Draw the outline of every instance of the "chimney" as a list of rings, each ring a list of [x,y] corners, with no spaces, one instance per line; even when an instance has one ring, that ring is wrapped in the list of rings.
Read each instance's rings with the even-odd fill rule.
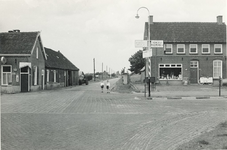
[[[149,24],[153,24],[153,16],[149,15]]]
[[[217,16],[217,22],[218,24],[222,24],[223,23],[222,20],[222,16]]]

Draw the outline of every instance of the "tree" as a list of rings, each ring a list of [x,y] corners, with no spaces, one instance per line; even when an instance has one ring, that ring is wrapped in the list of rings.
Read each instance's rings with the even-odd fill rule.
[[[141,69],[145,66],[145,60],[142,56],[143,51],[141,50],[138,51],[133,55],[129,58],[129,61],[131,65],[129,70],[132,72],[137,73],[139,73]]]

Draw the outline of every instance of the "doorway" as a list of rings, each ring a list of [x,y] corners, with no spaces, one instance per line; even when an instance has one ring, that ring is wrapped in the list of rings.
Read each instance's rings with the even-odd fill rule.
[[[198,61],[190,61],[190,83],[193,83],[191,84],[195,83],[194,84],[197,83],[198,83],[198,69],[199,65]]]

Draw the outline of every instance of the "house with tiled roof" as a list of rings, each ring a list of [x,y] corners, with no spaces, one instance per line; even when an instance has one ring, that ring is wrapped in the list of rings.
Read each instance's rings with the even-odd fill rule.
[[[227,65],[226,38],[226,24],[222,20],[222,16],[217,16],[217,22],[153,22],[153,17],[150,17],[150,40],[163,40],[163,47],[156,47],[152,48],[152,57],[148,58],[151,62],[151,76],[157,82],[163,84],[172,84],[177,85],[182,84],[192,84],[207,83],[218,84],[218,78],[227,78]],[[148,27],[148,23],[145,23],[144,40],[147,40]]]
[[[45,50],[42,43],[40,32],[20,32],[20,30],[14,30],[12,31],[0,33],[0,46],[1,68],[0,76],[1,80],[1,91],[4,93],[9,93],[24,92],[40,90],[45,88],[45,82],[44,84],[45,74],[44,76],[45,70],[45,61],[46,57]]]
[[[79,79],[79,69],[72,63],[59,51],[55,51],[49,48],[45,48],[46,55],[47,59],[45,60],[46,78],[45,82],[46,84],[47,89],[50,89],[58,87],[63,87],[75,85],[78,85]]]

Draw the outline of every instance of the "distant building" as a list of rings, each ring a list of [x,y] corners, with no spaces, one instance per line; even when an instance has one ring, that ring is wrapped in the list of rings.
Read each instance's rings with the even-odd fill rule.
[[[227,68],[226,35],[226,25],[222,20],[222,16],[217,16],[217,22],[153,22],[153,16],[150,25],[150,40],[164,40],[164,48],[152,48],[151,67],[151,76],[156,78],[156,82],[163,84],[167,83],[172,84],[181,84],[186,81],[191,84],[196,84],[201,82],[201,79],[207,78],[212,80],[212,83],[217,84],[219,77],[223,78],[227,78]],[[144,39],[147,40],[148,23],[145,23]]]
[[[58,52],[48,48],[45,48],[47,58],[45,62],[46,75],[46,79],[45,81],[47,90],[48,89],[50,89],[58,87],[63,87],[75,85],[78,85],[79,81],[79,69],[73,64],[59,51]]]

